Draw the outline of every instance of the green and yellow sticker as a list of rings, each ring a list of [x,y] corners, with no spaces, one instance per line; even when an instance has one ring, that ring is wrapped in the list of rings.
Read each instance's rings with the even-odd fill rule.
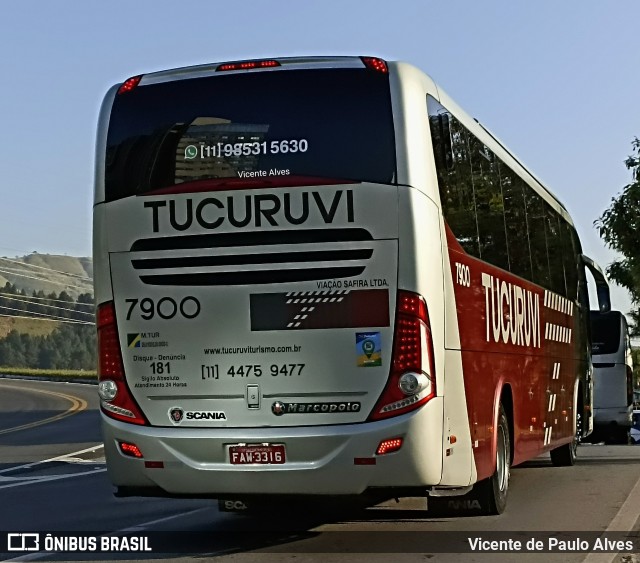
[[[374,367],[382,365],[381,344],[380,332],[368,332],[366,333],[356,333],[356,343],[357,365],[359,367]]]

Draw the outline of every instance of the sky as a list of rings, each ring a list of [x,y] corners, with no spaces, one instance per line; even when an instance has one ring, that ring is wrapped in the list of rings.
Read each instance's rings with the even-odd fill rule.
[[[637,70],[637,23],[640,19],[640,4],[635,0],[537,0],[533,2],[506,0],[454,0],[437,2],[429,0],[236,0],[231,2],[191,0],[187,3],[159,0],[92,2],[73,0],[54,2],[26,0],[2,3],[0,14],[0,123],[0,256],[15,256],[33,252],[90,256],[95,134],[99,108],[108,87],[131,76],[173,67],[250,58],[305,55],[369,55],[410,62],[428,73],[457,103],[491,130],[561,199],[574,219],[585,252],[604,267],[616,257],[601,240],[592,224],[632,178],[624,164],[635,136],[640,136],[640,74]],[[627,312],[630,302],[626,291],[613,287],[613,307]]]

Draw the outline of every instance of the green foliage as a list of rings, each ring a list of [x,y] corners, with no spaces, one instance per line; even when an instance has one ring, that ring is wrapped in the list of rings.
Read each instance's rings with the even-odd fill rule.
[[[63,323],[47,336],[37,336],[12,330],[5,338],[0,340],[0,366],[24,368],[90,370],[96,369],[96,334],[94,325],[68,322]],[[7,311],[13,314],[46,318],[51,316],[72,321],[92,322],[94,318],[93,313],[93,296],[89,294],[81,294],[76,301],[63,290],[59,295],[52,293],[45,295],[43,291],[34,292],[29,298],[24,291],[7,282],[4,288],[0,288],[0,311]]]
[[[88,325],[66,324],[57,328],[54,332],[47,336],[33,336],[29,334],[21,334],[14,330],[9,333],[6,338],[0,340],[0,366],[23,367],[45,369],[56,369],[91,370],[96,368],[96,346],[95,327]]]
[[[28,295],[24,289],[19,289],[16,285],[6,282],[5,286],[0,288],[0,312],[15,315],[24,315],[38,317],[53,317],[64,319],[87,322],[94,322],[93,306],[94,302],[93,295],[89,293],[80,294],[76,301],[64,290],[59,295],[54,292],[46,294],[41,290]]]
[[[626,159],[625,164],[632,173],[632,182],[624,187],[621,194],[612,199],[611,205],[594,223],[600,235],[608,246],[621,254],[622,258],[613,262],[607,267],[607,273],[612,280],[629,291],[634,309],[630,313],[632,320],[634,335],[640,334],[640,139],[635,138],[632,144],[633,154]]]

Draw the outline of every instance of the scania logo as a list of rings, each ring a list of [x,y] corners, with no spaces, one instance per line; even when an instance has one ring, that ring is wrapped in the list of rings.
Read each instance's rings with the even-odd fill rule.
[[[184,412],[182,408],[178,407],[174,407],[169,410],[169,416],[172,422],[176,424],[180,423],[182,420],[184,416]]]
[[[169,417],[173,424],[177,425],[184,421],[206,421],[208,420],[217,421],[221,420],[226,422],[227,418],[224,411],[185,411],[179,407],[174,407],[169,410]]]
[[[280,416],[284,414],[285,408],[285,404],[279,401],[277,401],[273,403],[272,407],[272,411],[276,416]]]

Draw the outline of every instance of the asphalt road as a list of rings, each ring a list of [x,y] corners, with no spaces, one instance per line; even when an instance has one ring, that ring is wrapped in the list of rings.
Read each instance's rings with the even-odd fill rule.
[[[67,534],[152,534],[152,539],[168,541],[174,538],[190,553],[82,554],[11,553],[4,556],[13,560],[104,560],[111,559],[181,561],[195,561],[214,556],[219,560],[239,562],[306,561],[476,561],[481,562],[536,561],[606,563],[640,561],[633,553],[586,554],[569,552],[553,554],[509,553],[437,553],[437,547],[446,542],[468,552],[469,540],[499,538],[525,541],[538,532],[566,532],[566,540],[588,537],[587,532],[638,531],[640,503],[640,447],[584,445],[579,448],[580,463],[573,468],[554,468],[544,456],[513,470],[507,513],[497,517],[429,518],[423,499],[408,499],[367,509],[347,510],[343,507],[309,505],[296,507],[279,501],[265,513],[252,516],[219,512],[214,500],[116,499],[106,476],[102,451],[96,386],[6,379],[0,381],[0,531],[20,532],[55,531]],[[169,537],[168,532],[182,532]]]

